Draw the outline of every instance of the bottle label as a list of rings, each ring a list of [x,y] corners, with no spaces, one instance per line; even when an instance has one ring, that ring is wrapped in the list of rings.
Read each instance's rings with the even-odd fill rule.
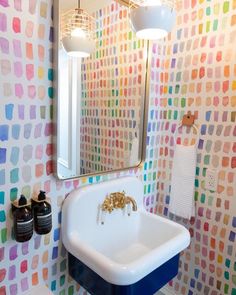
[[[50,213],[46,215],[42,215],[38,214],[37,216],[38,226],[40,229],[48,229],[46,228],[51,227],[52,221],[52,213]]]
[[[33,229],[33,217],[31,220],[27,221],[16,222],[16,228],[17,236],[21,236],[30,235],[32,233]]]

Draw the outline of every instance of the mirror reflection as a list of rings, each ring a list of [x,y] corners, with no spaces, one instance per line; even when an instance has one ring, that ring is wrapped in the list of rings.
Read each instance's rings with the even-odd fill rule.
[[[70,15],[74,13],[67,13],[78,7],[78,2],[70,0],[59,0],[59,5],[56,9],[58,24],[58,42],[57,55],[58,61],[57,86],[57,137],[56,141],[57,151],[57,174],[59,178],[66,179],[84,175],[101,173],[138,166],[142,159],[142,152],[144,124],[145,87],[147,54],[147,47],[145,42],[136,38],[130,26],[128,7],[111,0],[95,1],[91,0],[81,1],[80,7],[95,18],[95,31],[96,43],[93,51],[86,59],[69,55],[62,43],[65,15]]]

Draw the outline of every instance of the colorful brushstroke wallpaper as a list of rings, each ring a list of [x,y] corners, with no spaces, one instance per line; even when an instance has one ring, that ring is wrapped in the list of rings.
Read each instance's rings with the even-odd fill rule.
[[[236,5],[235,1],[180,1],[176,27],[169,38],[162,42],[153,46],[151,81],[151,117],[149,122],[152,132],[149,138],[149,158],[153,153],[156,162],[157,178],[157,213],[170,217],[188,227],[192,236],[191,245],[183,254],[178,275],[171,284],[175,294],[208,294],[212,295],[225,294],[236,295],[236,265],[235,261],[236,253],[236,176],[235,172],[236,148],[236,101],[235,92],[236,74],[235,70],[236,52],[234,47],[236,30],[235,21]],[[198,148],[195,188],[196,216],[190,222],[184,222],[168,213],[168,209],[170,198],[170,185],[172,161],[174,152],[174,134],[176,127],[183,115],[188,111],[194,112],[200,132],[200,138]],[[218,174],[218,184],[216,192],[211,192],[205,189],[206,169],[215,169]]]
[[[169,285],[174,294],[193,295],[236,295],[236,176],[236,97],[234,93],[236,89],[235,51],[236,25],[236,1],[216,0],[187,0],[179,1],[176,26],[171,34],[165,39],[152,45],[149,116],[147,143],[147,158],[142,168],[125,172],[87,178],[71,181],[57,181],[52,172],[52,158],[53,154],[52,137],[53,133],[52,110],[54,95],[52,84],[53,77],[52,56],[53,31],[52,22],[52,1],[36,0],[0,0],[0,191],[0,295],[11,294],[22,294],[33,286],[46,284],[54,294],[84,294],[83,290],[68,277],[66,252],[62,244],[60,231],[61,217],[61,205],[67,193],[79,186],[107,180],[129,174],[142,178],[144,185],[144,202],[148,211],[163,215],[185,225],[190,231],[192,237],[190,246],[181,256],[179,274]],[[174,150],[174,132],[183,114],[190,110],[195,113],[201,131],[198,149],[198,161],[195,186],[196,217],[189,222],[175,217],[168,212],[170,189],[171,169]],[[40,189],[45,190],[52,201],[53,219],[53,228],[51,233],[45,236],[34,235],[30,241],[22,244],[16,243],[12,236],[12,219],[10,211],[10,204],[21,192],[29,198]],[[213,193],[204,189],[205,175],[208,168],[218,169],[219,178],[217,192]],[[132,54],[131,48],[126,54]]]

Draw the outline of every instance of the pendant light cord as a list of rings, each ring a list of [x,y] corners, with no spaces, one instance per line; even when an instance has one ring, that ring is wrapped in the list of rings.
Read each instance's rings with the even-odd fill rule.
[[[80,8],[80,0],[78,0],[78,8]]]

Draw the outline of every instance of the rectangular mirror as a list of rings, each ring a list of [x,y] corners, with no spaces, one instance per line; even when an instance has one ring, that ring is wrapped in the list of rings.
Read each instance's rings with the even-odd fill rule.
[[[120,2],[108,0],[87,0],[81,1],[80,6],[95,18],[96,24],[96,47],[90,56],[86,58],[72,57],[68,55],[63,46],[62,39],[65,15],[73,15],[73,10],[78,7],[78,2],[74,0],[56,0],[54,4],[54,12],[55,44],[54,57],[56,73],[55,81],[56,101],[54,108],[56,112],[55,121],[57,128],[57,135],[54,140],[55,146],[57,150],[55,162],[57,176],[61,179],[67,179],[87,175],[93,175],[136,167],[144,160],[147,122],[146,116],[148,103],[145,97],[147,68],[148,62],[147,58],[148,46],[147,42],[136,38],[130,27],[128,7],[124,5],[125,1]]]

